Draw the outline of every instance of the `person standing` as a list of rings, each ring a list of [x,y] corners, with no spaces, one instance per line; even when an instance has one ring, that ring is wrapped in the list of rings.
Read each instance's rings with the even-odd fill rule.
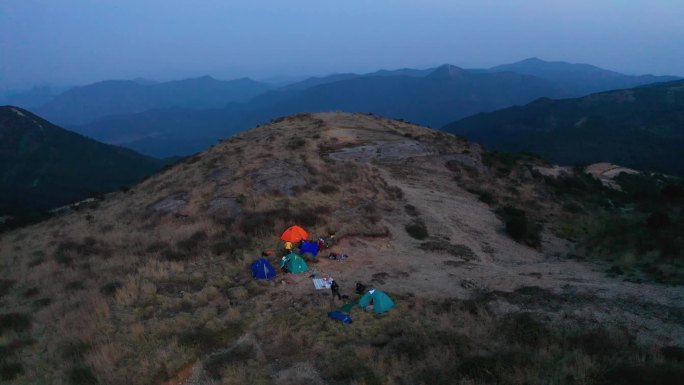
[[[333,301],[335,296],[337,296],[341,301],[342,297],[339,291],[339,287],[336,281],[334,280],[333,280],[330,287],[331,289]]]

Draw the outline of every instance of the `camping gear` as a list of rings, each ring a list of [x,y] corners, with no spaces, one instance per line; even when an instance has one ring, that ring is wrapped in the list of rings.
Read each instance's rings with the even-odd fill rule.
[[[330,311],[332,312],[328,312],[328,317],[334,320],[337,320],[343,323],[347,324],[351,324],[352,320],[350,316],[339,311]]]
[[[372,311],[376,313],[381,313],[389,311],[394,305],[393,300],[385,293],[379,290],[374,289],[369,291],[360,298],[358,302],[358,305],[365,308],[372,306]]]
[[[281,236],[280,239],[286,242],[290,242],[295,243],[308,239],[309,233],[301,227],[296,225],[295,225],[286,229]]]
[[[317,243],[313,242],[306,241],[304,240],[301,245],[300,252],[300,254],[303,254],[307,252],[311,253],[311,255],[315,257],[319,251],[319,247]]]
[[[350,301],[352,302],[348,302],[343,306],[339,309],[339,311],[345,313],[349,313],[354,306],[358,304],[356,302]]]
[[[312,281],[316,290],[326,289],[330,289],[331,284],[332,282],[332,278],[327,277],[329,278],[313,278]]]
[[[288,272],[295,274],[303,273],[304,272],[308,272],[309,270],[308,266],[302,257],[294,253],[290,253],[282,258],[280,263],[280,267],[287,269]]]
[[[365,285],[360,282],[358,282],[357,281],[355,290],[356,294],[362,294],[366,289],[366,285]]]
[[[251,269],[253,278],[258,279],[273,279],[276,275],[276,271],[267,259],[261,258],[254,261],[251,265]]]

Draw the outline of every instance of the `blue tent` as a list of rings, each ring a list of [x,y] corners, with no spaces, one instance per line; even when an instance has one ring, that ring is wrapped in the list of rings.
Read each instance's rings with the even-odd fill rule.
[[[258,279],[273,279],[276,275],[276,271],[267,259],[261,258],[252,263],[251,266],[252,274],[253,278]]]
[[[316,242],[302,241],[302,244],[300,250],[300,255],[301,255],[307,252],[311,253],[312,256],[316,256],[319,250],[318,244]]]

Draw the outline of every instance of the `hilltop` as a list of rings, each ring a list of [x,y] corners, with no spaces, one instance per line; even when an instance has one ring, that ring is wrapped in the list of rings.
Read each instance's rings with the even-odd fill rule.
[[[0,236],[1,374],[19,384],[50,383],[161,384],[173,378],[181,383],[324,384],[538,383],[553,377],[561,383],[616,383],[632,377],[678,379],[684,372],[680,361],[684,344],[684,293],[680,287],[636,281],[638,272],[610,278],[604,273],[610,264],[571,257],[575,245],[557,229],[569,219],[587,219],[608,191],[581,175],[543,176],[554,167],[539,158],[486,152],[478,145],[439,131],[365,114],[323,113],[284,117],[229,138],[154,175],[125,192],[110,193],[97,204]],[[352,299],[356,281],[387,292],[398,304],[387,315],[375,315],[352,309],[353,324],[346,325],[329,320],[325,314],[342,303],[332,304],[329,291],[315,291],[307,275],[282,275],[272,282],[254,281],[248,265],[266,249],[279,249],[279,233],[293,223],[305,226],[313,236],[335,234],[336,243],[316,260],[309,258],[310,269],[333,276]],[[342,261],[324,258],[329,250],[350,256]],[[569,190],[594,194],[584,200],[564,194]],[[654,269],[671,266],[658,259]],[[660,276],[677,282],[666,270]]]

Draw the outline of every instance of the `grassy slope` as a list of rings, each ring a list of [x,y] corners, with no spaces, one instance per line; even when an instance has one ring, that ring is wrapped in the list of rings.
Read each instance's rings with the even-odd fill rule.
[[[200,357],[206,375],[220,378],[222,383],[331,383],[335,384],[452,383],[538,383],[552,380],[558,383],[647,383],[659,378],[671,385],[683,374],[681,347],[667,347],[667,342],[640,341],[616,319],[616,327],[582,323],[575,318],[578,309],[608,309],[607,313],[638,307],[631,314],[653,313],[669,324],[680,324],[684,318],[681,307],[617,300],[588,294],[567,296],[531,285],[506,292],[481,288],[466,299],[452,297],[453,288],[444,286],[442,295],[425,296],[418,290],[392,293],[398,308],[383,317],[354,310],[354,324],[347,326],[327,320],[324,312],[333,307],[325,293],[312,293],[307,277],[293,277],[294,286],[252,281],[247,266],[261,250],[277,246],[277,232],[295,220],[317,235],[332,231],[351,242],[377,239],[380,245],[395,243],[400,234],[389,233],[385,217],[398,219],[400,228],[418,218],[431,219],[408,206],[401,190],[386,182],[385,171],[406,177],[404,183],[431,184],[439,175],[425,172],[415,162],[432,160],[409,160],[409,164],[340,162],[326,154],[365,142],[344,142],[352,129],[376,140],[415,140],[432,145],[440,155],[465,157],[467,163],[436,161],[435,169],[448,177],[441,182],[461,186],[488,198],[493,206],[517,205],[534,221],[557,220],[561,207],[541,180],[529,174],[528,164],[544,164],[538,159],[488,156],[483,169],[479,147],[439,132],[365,116],[346,116],[334,131],[317,116],[306,115],[281,120],[237,136],[152,177],[125,193],[114,193],[96,207],[88,207],[2,236],[0,244],[0,326],[0,375],[16,384],[105,383],[158,384]],[[307,181],[289,194],[257,187],[252,181],[274,159],[285,161]],[[216,199],[232,199],[240,206],[240,213],[208,213]],[[428,264],[434,254],[414,248],[409,255],[420,265]],[[428,234],[426,249],[444,248],[450,241]],[[375,267],[359,260],[359,270],[393,269],[391,265]],[[298,177],[292,176],[271,187],[277,190]],[[474,253],[464,246],[451,248],[457,254]],[[450,286],[456,286],[464,276],[450,278]],[[554,321],[543,314],[565,314]],[[360,257],[354,254],[346,267]]]

